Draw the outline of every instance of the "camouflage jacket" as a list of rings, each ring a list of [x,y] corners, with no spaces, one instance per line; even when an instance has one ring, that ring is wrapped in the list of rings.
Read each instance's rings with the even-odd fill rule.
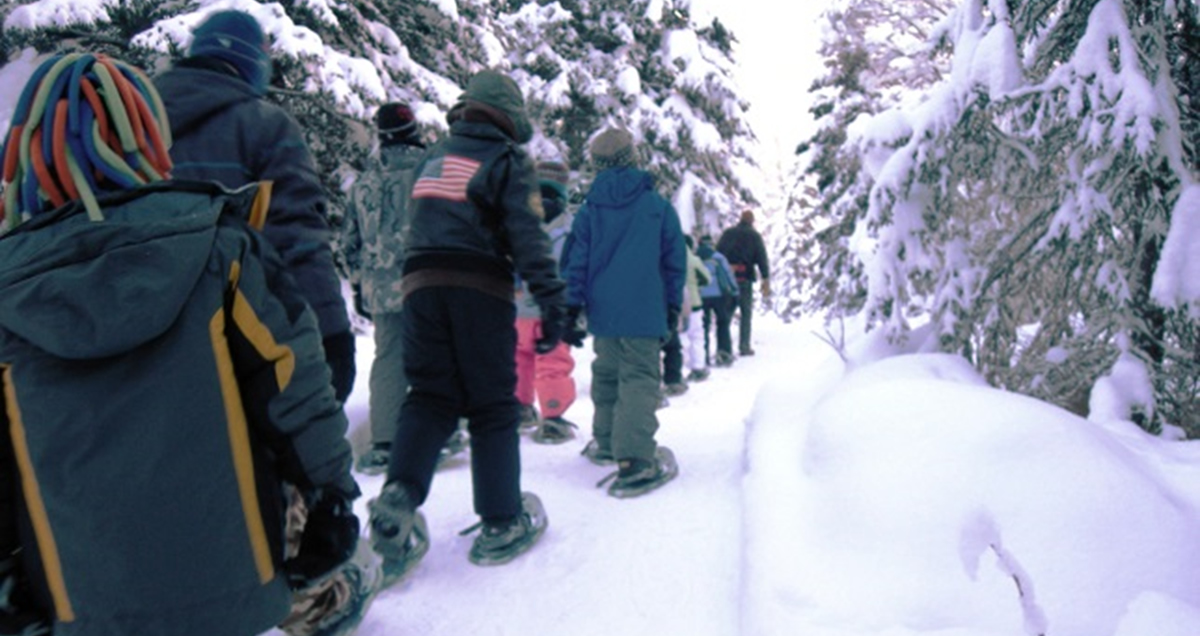
[[[360,285],[366,309],[371,313],[400,311],[402,300],[400,285],[405,254],[404,235],[409,223],[409,205],[415,167],[423,152],[420,147],[400,145],[381,148],[380,161],[363,173],[351,189],[340,244],[344,264],[351,282]]]

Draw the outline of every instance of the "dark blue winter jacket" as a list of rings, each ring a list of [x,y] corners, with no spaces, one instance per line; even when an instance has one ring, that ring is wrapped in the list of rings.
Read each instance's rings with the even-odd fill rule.
[[[238,77],[203,66],[204,58],[191,58],[153,79],[165,105],[173,139],[171,154],[174,165],[172,176],[177,179],[214,180],[231,189],[265,179],[273,182],[270,207],[262,233],[283,258],[310,306],[314,309],[323,337],[349,331],[349,319],[333,260],[331,245],[332,233],[326,217],[326,194],[298,122],[284,109],[260,97],[249,84]]]
[[[568,304],[584,306],[589,330],[597,337],[664,337],[668,334],[667,306],[681,306],[685,281],[686,249],[678,217],[670,203],[655,191],[652,175],[632,167],[617,167],[603,171],[598,175],[577,215],[572,228],[572,244],[563,272],[568,284]]]

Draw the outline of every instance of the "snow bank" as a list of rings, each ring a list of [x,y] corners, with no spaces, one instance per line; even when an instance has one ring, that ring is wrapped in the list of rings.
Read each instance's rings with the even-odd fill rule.
[[[788,634],[798,621],[816,627],[807,636],[859,634],[1048,634],[1070,636],[1200,633],[1200,591],[1194,579],[1200,564],[1196,474],[1159,471],[1164,441],[1128,430],[1100,426],[1041,402],[988,387],[961,358],[917,353],[890,358],[842,374],[840,361],[830,363],[821,386],[771,386],[762,391],[751,422],[746,479],[746,633],[751,635]],[[1176,442],[1163,448],[1198,459],[1196,447]]]

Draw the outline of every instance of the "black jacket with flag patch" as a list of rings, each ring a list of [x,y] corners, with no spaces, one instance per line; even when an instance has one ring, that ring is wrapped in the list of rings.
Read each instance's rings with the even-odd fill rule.
[[[528,155],[496,126],[485,122],[458,120],[451,124],[451,136],[429,150],[417,168],[412,193],[411,223],[406,242],[404,293],[426,286],[466,286],[512,301],[515,269],[541,307],[562,303],[564,287],[551,251],[550,241],[541,224],[542,204],[535,167]]]

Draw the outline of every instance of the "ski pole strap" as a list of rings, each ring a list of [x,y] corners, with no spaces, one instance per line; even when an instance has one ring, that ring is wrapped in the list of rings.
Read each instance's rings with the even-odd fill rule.
[[[273,180],[262,180],[258,182],[258,188],[251,206],[250,215],[248,221],[251,226],[257,230],[261,231],[265,225],[266,220],[269,208],[273,184]]]

